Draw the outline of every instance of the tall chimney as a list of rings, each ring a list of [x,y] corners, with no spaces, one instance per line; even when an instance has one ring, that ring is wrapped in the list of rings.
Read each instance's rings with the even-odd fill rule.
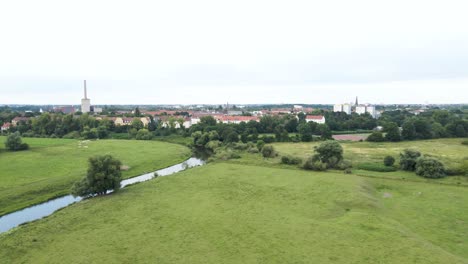
[[[86,80],[84,80],[84,99],[87,99],[87,93]]]

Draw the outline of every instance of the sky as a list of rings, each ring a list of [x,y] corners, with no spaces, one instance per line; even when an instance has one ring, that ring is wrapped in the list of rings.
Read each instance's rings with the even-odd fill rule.
[[[226,1],[188,0],[154,1],[87,1],[18,0],[0,2],[0,104],[79,104],[83,94],[83,79],[88,80],[88,92],[93,104],[220,104],[228,102],[235,104],[276,103],[328,104],[351,102],[358,95],[362,103],[468,103],[468,2],[451,0],[430,1],[406,0],[303,1],[247,0]]]

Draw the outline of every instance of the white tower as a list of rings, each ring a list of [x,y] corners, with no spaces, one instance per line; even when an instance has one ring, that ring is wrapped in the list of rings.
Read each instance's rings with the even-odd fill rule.
[[[87,98],[87,91],[86,80],[84,80],[84,97],[81,101],[81,112],[84,113],[89,113],[91,110],[91,106],[90,99]]]

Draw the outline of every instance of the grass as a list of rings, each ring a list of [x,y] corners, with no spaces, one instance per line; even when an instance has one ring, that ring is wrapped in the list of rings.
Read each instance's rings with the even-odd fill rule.
[[[390,155],[394,157],[398,160],[400,152],[407,148],[413,148],[418,150],[425,155],[435,157],[441,160],[444,164],[450,168],[455,168],[461,165],[464,158],[468,158],[468,148],[460,143],[464,140],[462,139],[439,139],[435,140],[406,141],[394,143],[386,142],[381,143],[369,142],[340,142],[344,149],[345,159],[351,160],[353,164],[366,163],[382,163],[385,156]],[[310,143],[276,143],[272,144],[281,155],[290,155],[302,157],[304,159],[314,154],[313,147],[318,145],[322,142],[312,142]]]
[[[0,235],[0,259],[8,263],[254,263],[466,263],[468,259],[468,193],[466,188],[368,178],[331,172],[319,173],[287,169],[224,163],[214,163],[205,166],[133,186],[113,195],[87,200],[60,211],[51,216]]]
[[[78,140],[56,139],[25,138],[24,141],[30,145],[30,150],[18,152],[9,152],[4,149],[4,145],[0,144],[0,215],[4,214],[59,196],[68,194],[73,183],[86,175],[88,157],[96,155],[111,154],[131,168],[123,173],[123,177],[126,178],[162,168],[181,162],[190,156],[190,151],[183,146],[161,142],[151,141],[99,140],[80,144]],[[0,137],[1,144],[5,141],[5,137]]]

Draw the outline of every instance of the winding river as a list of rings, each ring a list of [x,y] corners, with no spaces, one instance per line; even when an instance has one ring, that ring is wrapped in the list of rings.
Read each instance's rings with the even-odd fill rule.
[[[74,197],[71,195],[61,197],[20,210],[0,217],[0,233],[6,232],[22,224],[43,218],[52,214],[56,211],[77,202],[81,201],[84,198],[78,197]],[[167,176],[184,170],[190,168],[205,165],[204,161],[196,158],[190,158],[184,162],[155,172],[160,176]],[[154,178],[154,172],[124,180],[121,183],[121,188],[137,183],[148,181]]]

